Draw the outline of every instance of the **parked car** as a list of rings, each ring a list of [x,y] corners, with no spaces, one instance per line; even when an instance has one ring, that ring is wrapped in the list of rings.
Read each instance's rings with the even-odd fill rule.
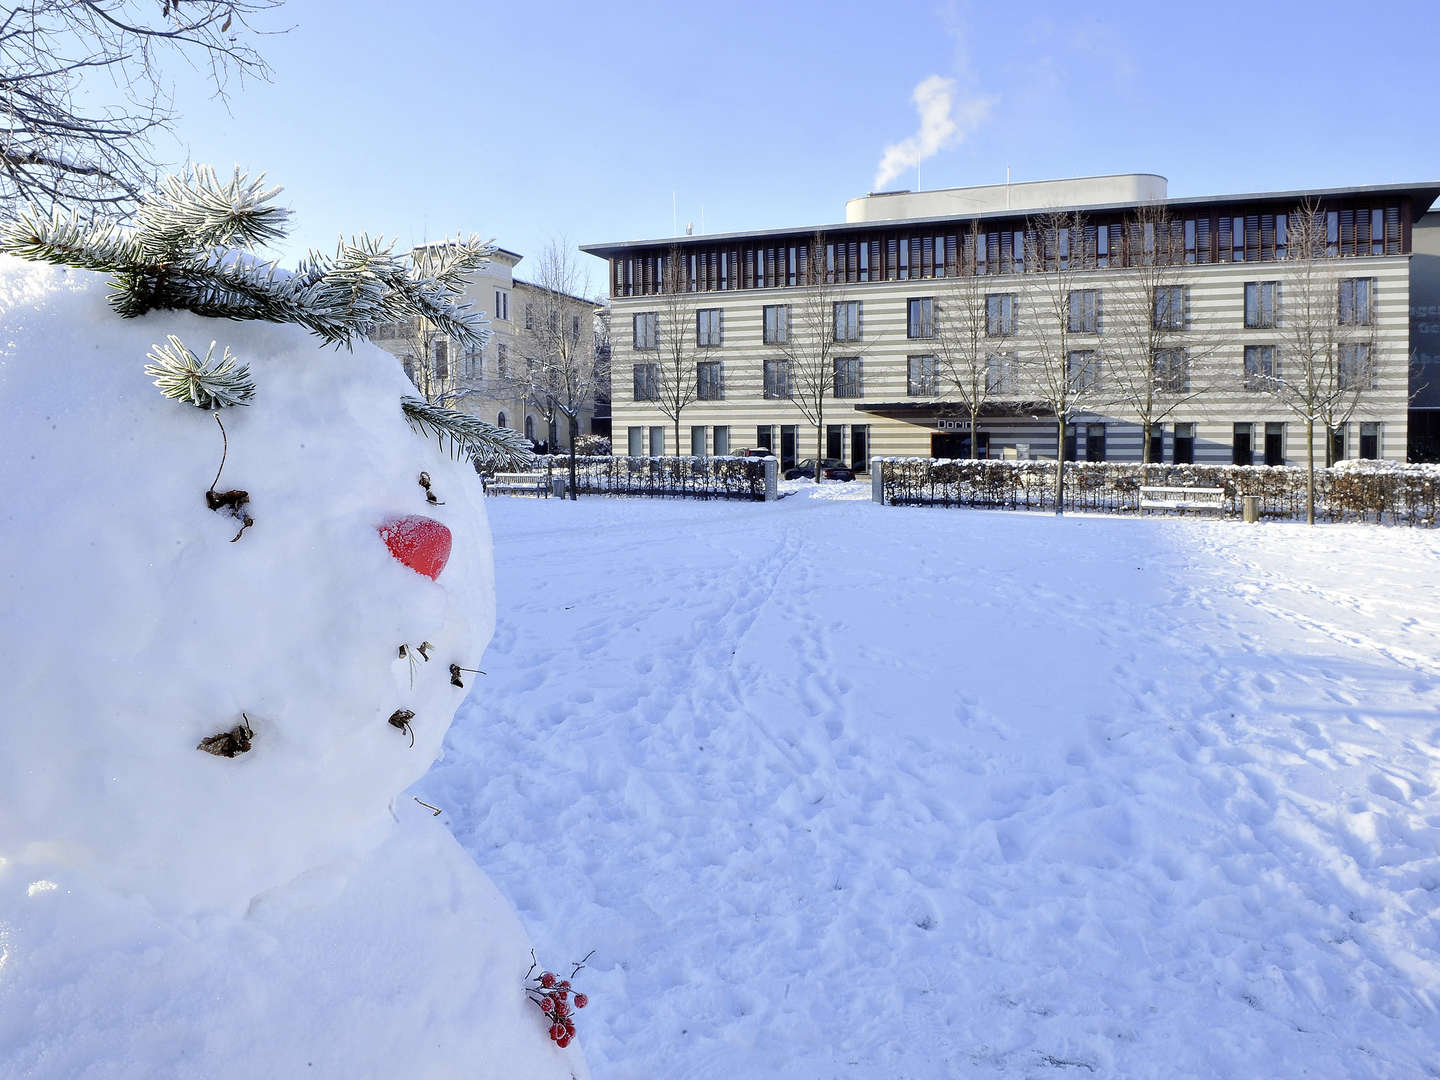
[[[754,458],[775,457],[773,451],[769,448],[760,447],[762,448],[755,448],[741,449],[734,452],[734,456],[741,457]]]
[[[854,471],[838,459],[825,458],[821,466],[822,478],[843,481],[853,481],[855,477]],[[799,462],[795,467],[784,472],[784,478],[788,480],[801,479],[813,479],[815,475],[814,459],[806,459]]]

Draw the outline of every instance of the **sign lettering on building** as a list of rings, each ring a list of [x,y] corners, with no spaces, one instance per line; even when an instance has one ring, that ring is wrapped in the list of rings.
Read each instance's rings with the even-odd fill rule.
[[[970,429],[970,421],[967,419],[946,419],[942,418],[937,420],[937,429],[941,432],[968,432]]]

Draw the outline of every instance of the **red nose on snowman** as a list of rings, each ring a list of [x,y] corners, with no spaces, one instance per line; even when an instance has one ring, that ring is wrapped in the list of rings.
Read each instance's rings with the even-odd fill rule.
[[[421,516],[405,516],[389,520],[377,526],[377,530],[394,558],[416,572],[435,580],[446,565],[451,551],[452,533],[443,523]]]

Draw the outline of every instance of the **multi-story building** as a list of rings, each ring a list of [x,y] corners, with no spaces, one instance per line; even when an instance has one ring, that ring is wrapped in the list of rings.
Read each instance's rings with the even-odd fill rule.
[[[596,300],[552,292],[513,275],[523,255],[498,247],[486,265],[469,277],[462,301],[489,317],[490,338],[482,349],[471,351],[418,318],[406,323],[383,323],[375,328],[370,340],[398,357],[412,382],[426,399],[477,415],[497,425],[523,432],[533,443],[553,448],[569,445],[564,418],[551,416],[526,390],[526,365],[536,346],[535,321],[542,313],[563,319],[584,348],[594,354]],[[608,397],[603,391],[580,412],[578,434],[598,433],[608,436]]]
[[[1148,315],[1173,331],[1173,346],[1154,356],[1156,389],[1175,398],[1150,427],[1150,460],[1170,462],[1294,463],[1306,460],[1304,420],[1274,392],[1299,317],[1289,281],[1297,263],[1288,241],[1300,214],[1322,231],[1328,308],[1340,333],[1332,352],[1353,392],[1330,437],[1333,457],[1406,459],[1409,432],[1440,434],[1440,216],[1430,213],[1440,182],[1169,199],[1163,176],[1131,175],[918,192],[878,193],[850,201],[844,224],[589,245],[581,249],[608,260],[615,378],[612,407],[615,453],[724,453],[751,445],[772,447],[785,464],[814,454],[816,432],[787,385],[783,341],[820,282],[833,309],[833,364],[822,421],[824,453],[864,470],[872,456],[966,456],[973,438],[987,457],[1141,460],[1144,418],[1105,389],[1107,348],[1117,349],[1117,294],[1159,258],[1172,275]],[[974,433],[935,356],[936,317],[962,281],[983,293],[991,391]],[[1028,354],[1042,298],[1072,243],[1085,256],[1066,268],[1069,364],[1086,381],[1083,410],[1071,413],[1063,444]],[[674,447],[675,416],[655,400],[668,283],[690,294],[696,393],[680,412],[680,446]],[[1036,235],[1064,211],[1079,233]],[[1325,423],[1316,424],[1316,458],[1326,460]],[[1163,220],[1162,239],[1140,222]]]

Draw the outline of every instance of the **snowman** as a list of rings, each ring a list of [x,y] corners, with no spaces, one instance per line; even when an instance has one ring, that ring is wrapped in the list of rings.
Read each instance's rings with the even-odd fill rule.
[[[404,792],[439,755],[445,730],[474,682],[495,619],[491,548],[474,455],[509,460],[522,449],[505,433],[418,400],[392,357],[362,340],[374,320],[421,315],[461,339],[484,340],[479,318],[454,307],[459,283],[487,250],[475,241],[456,243],[417,268],[364,239],[288,274],[243,253],[282,231],[275,190],[239,174],[225,183],[204,169],[169,181],[128,226],[88,230],[59,218],[26,217],[6,228],[0,262],[0,574],[5,581],[3,736],[0,740],[0,1074],[9,1077],[585,1077],[583,1057],[548,1037],[555,1019],[535,1008],[531,946],[511,907],[447,832],[442,816]]]

